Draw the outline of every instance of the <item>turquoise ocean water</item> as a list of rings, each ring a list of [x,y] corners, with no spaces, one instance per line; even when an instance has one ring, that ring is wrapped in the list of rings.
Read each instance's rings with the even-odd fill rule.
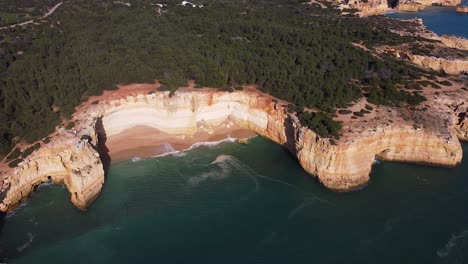
[[[423,22],[429,30],[433,31],[439,35],[448,34],[460,36],[468,38],[468,13],[462,13],[456,12],[455,7],[427,7],[426,9],[420,12],[405,12],[399,11],[387,14],[387,16],[399,19],[405,19],[422,18]],[[462,5],[468,6],[468,0],[463,0]]]
[[[343,194],[334,193],[325,189],[312,177],[303,171],[294,158],[283,148],[257,136],[248,145],[225,143],[212,147],[200,147],[177,156],[123,162],[112,166],[100,198],[85,213],[75,209],[69,201],[69,195],[64,187],[53,185],[43,186],[34,194],[26,205],[7,217],[0,235],[0,247],[9,258],[8,263],[466,263],[468,259],[468,163],[466,157],[462,165],[454,169],[438,168],[401,163],[379,162],[374,165],[369,186],[360,191]],[[468,145],[463,149],[467,153]]]

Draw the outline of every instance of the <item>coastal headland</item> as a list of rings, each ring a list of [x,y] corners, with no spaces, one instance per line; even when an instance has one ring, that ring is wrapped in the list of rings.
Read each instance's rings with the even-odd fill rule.
[[[105,182],[106,172],[110,164],[134,158],[149,158],[161,155],[176,154],[202,144],[213,144],[224,140],[245,142],[246,138],[259,135],[287,148],[297,159],[303,169],[318,179],[326,188],[341,192],[355,190],[368,184],[371,168],[376,159],[451,167],[460,163],[463,155],[460,141],[468,141],[468,97],[467,80],[462,75],[467,73],[468,43],[467,39],[451,36],[439,36],[427,30],[420,20],[399,21],[379,16],[363,18],[366,25],[378,25],[393,34],[382,35],[390,40],[386,42],[345,41],[356,51],[370,53],[365,61],[376,58],[396,57],[396,61],[414,69],[426,68],[425,73],[407,72],[411,82],[393,84],[396,91],[388,97],[404,96],[400,91],[406,92],[407,100],[381,101],[390,90],[385,90],[393,73],[386,67],[374,68],[376,64],[364,71],[364,75],[383,77],[380,87],[372,87],[379,92],[373,94],[368,80],[359,86],[354,78],[348,81],[357,86],[333,85],[323,91],[335,100],[334,89],[339,86],[343,91],[356,87],[361,96],[333,109],[304,108],[294,102],[288,102],[261,91],[261,87],[254,85],[223,86],[219,89],[201,88],[191,80],[186,87],[170,89],[158,82],[141,84],[120,85],[117,90],[104,91],[102,95],[83,98],[81,105],[75,108],[71,119],[64,116],[52,134],[30,143],[12,138],[14,148],[0,161],[0,211],[11,211],[27,198],[41,183],[52,181],[65,185],[70,193],[72,204],[84,210],[97,198]],[[339,123],[339,137],[318,133],[327,127],[320,123],[315,130],[302,122],[300,113],[331,111],[325,115],[330,119],[310,122]],[[368,14],[379,14],[379,6],[388,8],[388,2],[362,1],[359,10],[373,10]],[[328,61],[318,65],[325,73],[334,69]],[[61,113],[60,106],[50,101],[50,112]],[[440,3],[444,5],[455,5],[459,0]],[[299,90],[302,85],[284,87]],[[196,68],[193,77],[200,77]],[[304,73],[314,69],[304,67]],[[424,5],[435,4],[427,2],[420,2]],[[410,100],[420,100],[412,105]],[[339,16],[346,17],[344,10]],[[229,41],[240,40],[232,37]]]
[[[261,92],[253,86],[245,86],[243,90],[230,92],[206,88],[201,89],[193,88],[193,83],[171,95],[169,91],[158,91],[160,84],[138,84],[123,86],[114,91],[106,91],[103,95],[91,98],[79,107],[73,117],[73,127],[69,129],[60,128],[52,135],[49,143],[44,144],[13,169],[7,172],[3,182],[4,197],[0,207],[1,211],[9,211],[21,203],[38,185],[49,180],[66,185],[70,193],[72,204],[84,210],[97,198],[105,181],[105,170],[110,163],[132,158],[137,153],[142,157],[150,157],[187,149],[198,142],[218,141],[228,138],[246,138],[256,134],[267,138],[289,149],[306,171],[315,176],[327,188],[338,191],[349,191],[367,185],[372,165],[376,159],[452,167],[460,163],[462,156],[461,140],[468,140],[468,107],[467,103],[468,92],[456,85],[442,90],[424,91],[428,101],[419,107],[411,109],[371,105],[371,113],[359,118],[352,118],[348,115],[340,115],[336,119],[343,122],[342,134],[339,140],[321,137],[300,123],[295,113],[288,110],[288,103]],[[363,99],[349,109],[355,111],[369,104]]]
[[[379,15],[394,10],[415,12],[423,10],[429,6],[457,6],[461,4],[461,0],[402,0],[398,1],[376,0],[356,0],[352,1],[337,1],[345,7],[355,8],[359,10],[361,16],[366,16]]]

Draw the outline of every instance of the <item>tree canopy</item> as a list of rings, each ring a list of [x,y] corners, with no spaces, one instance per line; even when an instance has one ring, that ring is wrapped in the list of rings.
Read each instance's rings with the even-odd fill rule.
[[[301,107],[314,107],[325,111],[344,106],[364,95],[377,104],[417,103],[423,99],[420,95],[401,91],[398,87],[406,85],[415,77],[425,73],[420,69],[406,65],[390,57],[378,58],[352,43],[376,44],[388,42],[411,41],[411,37],[400,37],[383,28],[368,24],[365,20],[354,16],[340,16],[331,5],[326,9],[296,1],[271,0],[259,1],[208,1],[203,8],[190,8],[175,5],[173,0],[162,9],[145,1],[130,1],[131,7],[111,1],[77,1],[66,3],[44,22],[1,31],[0,44],[0,142],[0,149],[6,151],[12,147],[14,138],[34,141],[49,134],[60,122],[61,117],[68,117],[86,96],[96,95],[119,84],[159,80],[171,90],[186,84],[186,80],[195,80],[198,85],[211,87],[236,86],[244,84],[258,84],[262,90]],[[320,123],[332,120],[320,116]],[[335,135],[334,128],[325,134]],[[59,107],[60,112],[53,112],[54,107]]]

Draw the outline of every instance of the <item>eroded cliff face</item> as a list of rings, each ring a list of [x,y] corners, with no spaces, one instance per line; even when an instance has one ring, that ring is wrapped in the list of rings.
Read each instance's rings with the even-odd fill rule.
[[[462,150],[458,138],[467,140],[468,128],[466,117],[467,109],[467,93],[461,90],[449,96],[439,95],[431,99],[434,105],[429,112],[422,112],[410,118],[395,108],[378,107],[376,116],[366,121],[355,120],[345,124],[342,137],[337,141],[319,137],[311,130],[302,126],[294,114],[287,113],[286,104],[275,100],[271,97],[254,90],[237,91],[232,93],[210,90],[188,90],[176,92],[171,98],[168,92],[159,92],[125,97],[117,100],[107,101],[91,107],[75,116],[77,134],[63,131],[54,139],[54,143],[46,146],[36,152],[22,164],[8,177],[9,189],[1,205],[0,210],[5,211],[12,208],[28,195],[36,186],[50,177],[53,181],[65,183],[71,194],[72,201],[78,208],[86,208],[97,196],[104,182],[104,170],[98,154],[92,146],[99,143],[99,133],[109,136],[115,135],[135,126],[144,125],[178,136],[189,137],[201,129],[218,125],[228,120],[251,130],[284,146],[297,156],[299,162],[306,171],[316,176],[328,188],[340,191],[352,190],[366,184],[369,180],[369,175],[373,163],[376,158],[387,160],[422,163],[445,166],[456,166],[462,159]],[[79,139],[89,137],[91,144]],[[413,120],[418,120],[417,127]]]
[[[434,5],[451,6],[456,6],[460,4],[462,0],[399,0],[398,3],[397,8],[398,10],[407,11],[415,11],[413,12],[419,11],[424,9],[425,7]]]
[[[338,3],[345,4],[349,7],[359,9],[361,16],[379,15],[384,13],[394,8],[398,10],[405,11],[419,11],[424,9],[425,7],[434,5],[449,6],[456,6],[460,4],[462,0],[398,0],[394,1],[380,0],[337,0]]]
[[[360,11],[360,15],[363,16],[379,15],[384,13],[389,10],[388,0],[352,0],[350,1],[339,1],[337,2],[343,3],[347,5],[352,8],[358,9]]]
[[[448,74],[456,75],[468,73],[468,60],[462,59],[448,59],[435,57],[431,56],[415,55],[408,53],[407,56],[410,61],[420,66],[421,67],[431,69],[437,71],[443,71]]]
[[[444,35],[440,37],[436,36],[430,37],[433,39],[439,40],[440,41],[446,46],[452,48],[463,50],[468,50],[468,39],[460,37],[449,35]]]
[[[443,71],[448,74],[456,75],[463,74],[468,74],[468,60],[460,59],[448,59],[429,56],[415,55],[408,55],[409,59],[414,63],[424,68],[428,68],[437,71]]]
[[[5,184],[9,187],[3,200],[0,204],[0,211],[6,211],[17,206],[21,201],[25,200],[34,189],[40,184],[51,180],[56,183],[65,184],[70,192],[72,203],[79,208],[85,209],[99,194],[104,182],[104,173],[102,164],[98,153],[88,143],[80,141],[66,140],[65,142],[61,142],[42,148],[35,152],[18,166],[5,180]]]
[[[440,5],[445,6],[456,6],[460,4],[461,2],[461,0],[398,0],[399,4],[418,4],[424,6]]]

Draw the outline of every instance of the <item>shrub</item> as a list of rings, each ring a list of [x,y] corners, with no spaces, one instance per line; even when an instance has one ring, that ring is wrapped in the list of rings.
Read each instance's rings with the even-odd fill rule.
[[[170,91],[171,89],[166,85],[162,84],[158,89],[160,91]]]
[[[352,111],[344,109],[345,110],[339,110],[338,113],[343,115],[347,115],[352,113]]]
[[[36,150],[40,148],[40,143],[37,143],[32,146],[28,148],[23,152],[22,157],[23,159],[27,157]]]
[[[438,82],[439,84],[447,86],[452,86],[452,83],[447,80],[442,81]]]
[[[316,112],[302,112],[298,114],[298,116],[300,121],[302,125],[307,127],[322,137],[329,138],[335,138],[339,139],[339,133],[341,129],[342,125],[341,123],[333,120],[329,115],[322,112],[314,113]]]
[[[17,165],[23,161],[23,159],[17,159],[13,161],[8,164],[9,167],[12,168],[16,167]]]
[[[18,158],[22,154],[19,148],[15,148],[7,157],[7,160],[13,160]]]
[[[68,130],[72,129],[75,125],[75,122],[70,122],[64,127]]]
[[[231,87],[226,85],[220,88],[219,89],[219,90],[231,93],[235,90]]]
[[[364,113],[360,112],[353,112],[354,117],[355,116],[362,117],[364,116]]]

